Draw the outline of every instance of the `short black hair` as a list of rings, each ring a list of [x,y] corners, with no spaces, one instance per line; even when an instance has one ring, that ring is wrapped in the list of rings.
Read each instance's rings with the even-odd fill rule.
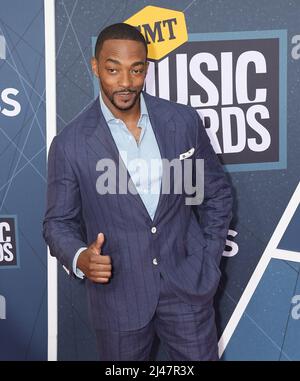
[[[98,36],[97,41],[95,47],[95,56],[97,59],[103,44],[107,40],[117,39],[124,40],[128,40],[141,42],[144,46],[146,51],[146,56],[148,52],[147,44],[145,39],[138,29],[128,24],[124,23],[117,23],[109,26],[102,30]]]

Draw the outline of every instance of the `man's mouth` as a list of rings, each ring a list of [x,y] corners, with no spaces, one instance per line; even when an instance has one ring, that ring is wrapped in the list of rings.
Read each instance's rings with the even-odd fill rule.
[[[125,101],[129,101],[135,94],[135,92],[119,92],[114,95],[117,95],[121,100]]]

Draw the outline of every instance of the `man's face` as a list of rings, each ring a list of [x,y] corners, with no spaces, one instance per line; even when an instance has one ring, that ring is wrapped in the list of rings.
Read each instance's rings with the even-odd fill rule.
[[[92,58],[92,69],[94,73],[99,79],[102,90],[102,95],[107,104],[121,111],[129,110],[135,105],[143,88],[145,78],[148,66],[145,47],[141,42],[128,40],[105,40],[97,58]]]

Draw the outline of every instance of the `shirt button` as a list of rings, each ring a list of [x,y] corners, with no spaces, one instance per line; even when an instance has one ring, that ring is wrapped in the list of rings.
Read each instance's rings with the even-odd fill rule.
[[[152,262],[153,262],[154,265],[158,265],[158,262],[156,258],[154,258]]]
[[[158,231],[157,230],[156,227],[152,227],[151,229],[151,233],[154,234]]]

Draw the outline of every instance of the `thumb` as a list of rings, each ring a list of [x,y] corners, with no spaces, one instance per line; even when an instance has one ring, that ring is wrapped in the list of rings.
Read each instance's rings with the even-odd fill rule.
[[[101,249],[104,242],[104,235],[103,233],[99,233],[97,236],[96,243],[95,241],[95,246],[96,250],[100,253],[99,254],[101,253]]]

